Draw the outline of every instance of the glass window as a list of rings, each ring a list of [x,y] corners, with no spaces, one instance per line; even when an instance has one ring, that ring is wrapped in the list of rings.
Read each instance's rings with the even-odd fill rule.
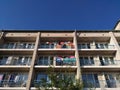
[[[14,47],[14,43],[9,43],[8,47],[9,49],[13,49]]]
[[[105,74],[105,77],[108,88],[115,88],[116,86],[116,81],[114,77],[114,75],[110,74]]]
[[[81,43],[83,44],[78,44],[78,48],[81,49],[90,49],[90,44],[88,43]]]
[[[108,49],[108,43],[97,43],[96,46],[97,49]]]
[[[90,44],[87,44],[87,48],[90,49]]]
[[[84,65],[84,61],[83,57],[80,57],[80,65],[83,66]]]
[[[93,57],[80,57],[80,65],[83,65],[81,66],[86,65],[94,65],[94,61]]]
[[[40,56],[37,62],[37,65],[52,65],[53,63],[53,57],[51,56]]]
[[[50,44],[52,45],[49,47],[54,48],[54,44]]]
[[[44,48],[50,48],[49,45],[49,44],[44,45],[47,46]]]
[[[98,75],[96,74],[83,74],[82,76],[83,82],[85,86],[83,86],[89,88],[96,87],[101,87],[99,86]]]
[[[5,43],[3,46],[3,48],[8,48],[9,47],[9,43]]]
[[[44,80],[49,81],[48,76],[47,74],[43,73],[38,73],[36,79],[37,82],[39,82],[44,79]]]
[[[111,65],[115,64],[113,57],[99,57],[101,64],[102,65]]]

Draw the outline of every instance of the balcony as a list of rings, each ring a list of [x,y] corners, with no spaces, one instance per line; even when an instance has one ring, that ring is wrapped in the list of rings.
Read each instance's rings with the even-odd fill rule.
[[[119,71],[120,67],[120,60],[80,60],[80,65],[83,70],[88,71],[90,70],[95,71]]]
[[[30,67],[31,63],[32,59],[31,61],[32,58],[28,56],[27,58],[27,56],[25,57],[20,56],[20,57],[15,56],[17,57],[11,56],[0,56],[0,70],[4,69],[5,70],[9,71],[10,70],[19,70],[17,69],[24,71],[28,71]]]
[[[60,57],[56,57],[56,66],[76,66],[76,58],[73,56],[69,57],[64,57],[66,58]]]
[[[43,66],[47,66],[54,65],[53,63],[55,60],[55,66],[76,66],[76,58],[73,56],[62,56],[58,57],[48,56],[43,56],[39,57],[40,58],[36,61],[36,65]]]
[[[36,60],[35,67],[37,69],[42,68],[42,70],[46,70],[47,69],[51,66],[55,68],[56,70],[60,70],[62,68],[64,70],[68,68],[72,68],[70,69],[74,71],[74,69],[75,71],[77,67],[76,64],[76,58],[73,56],[54,56],[56,57],[52,56],[40,56],[38,60]]]
[[[120,63],[120,60],[80,60],[80,65],[83,66],[114,66],[118,65],[119,67]]]
[[[71,72],[73,73],[67,72],[64,71],[64,72],[59,71],[61,72],[53,72],[51,73],[49,70],[48,72],[44,73],[46,72],[40,72],[36,74],[35,78],[36,79],[32,81],[32,87],[36,87],[45,86],[45,85],[49,87],[48,85],[49,83],[49,85],[53,83],[57,85],[55,86],[59,86],[57,84],[63,83],[60,81],[62,80],[63,81],[70,80],[70,78],[72,82],[75,82],[75,73]],[[53,76],[51,79],[51,74]],[[54,75],[52,74],[54,73]]]
[[[18,57],[6,56],[2,56],[4,57],[0,57],[0,66],[4,66],[2,65],[7,66],[9,65],[10,66],[14,65],[12,66],[17,65],[20,66],[18,65],[22,66],[20,65],[25,66],[30,66],[31,62],[31,59],[33,58],[29,57]]]
[[[5,87],[3,88],[10,87],[26,87],[26,83],[28,79],[28,74],[23,72],[1,72],[0,75],[0,88],[1,88]],[[2,88],[2,90],[3,90],[3,89]]]
[[[96,55],[96,53],[99,55],[115,55],[116,51],[116,49],[114,45],[110,45],[106,44],[108,45],[105,44],[97,45],[98,44],[94,45],[86,44],[83,46],[80,45],[82,44],[78,45],[79,54],[82,55]]]

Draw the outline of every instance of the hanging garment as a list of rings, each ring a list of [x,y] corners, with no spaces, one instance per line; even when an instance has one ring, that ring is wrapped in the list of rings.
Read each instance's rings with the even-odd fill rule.
[[[65,44],[63,43],[65,42],[60,42],[61,45]]]
[[[61,57],[57,57],[56,60],[57,62],[61,62],[62,60],[62,58]]]
[[[69,63],[70,59],[70,58],[67,57],[63,59],[63,63]]]
[[[71,63],[76,62],[76,60],[75,56],[70,56],[70,62],[73,62]]]
[[[19,81],[19,75],[16,75],[14,81],[15,83]]]
[[[58,44],[56,46],[57,49],[60,49],[62,46]]]
[[[21,63],[23,64],[21,65],[25,65],[25,57],[22,57]]]
[[[0,84],[2,82],[4,75],[5,74],[0,74]]]
[[[62,48],[67,48],[66,44],[64,44],[63,43]]]
[[[70,56],[70,58],[75,58],[75,56]]]
[[[7,65],[11,64],[12,58],[12,56],[9,56],[6,62]]]
[[[56,64],[58,65],[62,65],[63,64],[62,57],[57,57],[56,60]]]

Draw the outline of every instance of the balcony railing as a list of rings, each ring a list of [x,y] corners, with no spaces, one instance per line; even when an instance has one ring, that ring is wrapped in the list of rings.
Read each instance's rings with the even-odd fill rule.
[[[42,59],[44,60],[37,60],[36,65],[45,66],[53,65],[53,60],[46,60]]]
[[[86,80],[87,81],[83,81],[84,88],[103,88],[101,89],[108,88],[120,88],[120,80],[101,80],[97,81],[99,80],[94,80],[90,81]]]
[[[42,79],[44,80],[35,80],[33,81],[31,86],[34,87],[38,87],[43,86],[44,83],[43,82],[47,83],[45,84],[50,83],[50,79],[49,81]]]
[[[24,81],[22,80],[23,81],[18,80],[20,81],[10,80],[0,80],[0,87],[26,87],[26,81]]]
[[[6,44],[0,45],[0,49],[33,49],[35,45],[36,44],[31,43],[27,43],[21,44],[23,43],[18,44],[14,43],[10,43]]]
[[[83,84],[84,88],[100,88],[100,84],[98,80],[92,80],[90,81],[86,80],[82,82],[84,83]]]
[[[39,48],[42,49],[73,49],[74,47],[73,43],[68,41],[69,42],[45,42],[40,44]]]
[[[115,49],[115,46],[113,45],[106,45],[102,46],[96,46],[96,49]]]
[[[76,64],[76,58],[64,58],[62,59],[56,59],[56,66],[67,66],[67,65],[71,66],[75,66]]]
[[[80,60],[80,65],[83,66],[107,66],[116,65],[120,65],[120,60]]]
[[[27,61],[29,60],[24,60],[24,61],[20,59],[18,60],[2,60],[4,59],[0,60],[0,65],[28,65],[28,67],[31,63],[31,60]]]
[[[42,57],[36,61],[36,65],[43,66],[47,66],[51,65],[58,66],[75,66],[76,64],[76,58],[73,56],[66,56],[54,57],[48,58],[47,56],[45,57],[44,56]],[[47,58],[48,59],[45,59],[43,58]]]
[[[100,46],[94,45],[90,45],[88,46],[78,46],[78,49],[115,49],[115,46],[113,45],[106,45]]]

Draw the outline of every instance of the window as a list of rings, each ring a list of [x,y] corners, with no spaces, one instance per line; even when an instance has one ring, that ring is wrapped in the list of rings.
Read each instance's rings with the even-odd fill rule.
[[[109,47],[108,43],[96,43],[98,44],[94,44],[96,45],[96,49],[108,49],[109,48],[108,45]]]
[[[116,83],[115,76],[112,74],[104,74],[105,76],[106,81],[108,89],[109,88],[115,88],[116,87]]]
[[[3,46],[3,48],[10,49],[16,48],[21,49],[33,49],[35,44],[30,42],[7,42],[9,43],[5,43]]]
[[[20,56],[17,61],[17,65],[30,65],[31,63],[31,61],[32,57],[28,56]]]
[[[100,87],[98,79],[98,75],[96,74],[83,74],[82,76],[84,87],[88,88],[99,87]]]
[[[48,75],[45,73],[38,73],[36,77],[35,83],[36,81],[36,83],[39,82],[39,84],[41,80],[49,81]]]
[[[34,43],[27,43],[26,45],[26,49],[33,49],[35,45]]]
[[[13,49],[15,47],[15,43],[11,42],[7,42],[9,43],[5,43],[3,46],[3,48],[9,49]]]
[[[47,43],[41,43],[40,48],[54,48],[54,44],[53,43],[49,43],[45,42]]]
[[[94,61],[93,57],[89,56],[90,57],[80,57],[80,64],[81,66],[88,65],[94,65]]]
[[[8,59],[8,56],[0,56],[0,65],[5,65]]]
[[[101,65],[114,65],[115,63],[113,57],[99,57],[99,58]]]
[[[81,43],[83,44],[78,44],[78,48],[81,49],[90,49],[90,43]]]
[[[1,86],[6,87],[25,87],[26,85],[27,80],[28,78],[28,74],[26,73],[20,73],[14,72],[15,73],[6,72],[2,73],[4,74],[0,74],[0,79],[2,80],[1,85]]]
[[[51,56],[40,56],[37,62],[37,65],[53,65],[53,57]]]
[[[13,56],[13,59],[12,64],[15,65],[30,65],[31,63],[31,61],[32,57],[30,56]]]
[[[16,48],[23,49],[33,49],[34,47],[34,43],[24,42],[20,42],[19,44],[18,42]]]

